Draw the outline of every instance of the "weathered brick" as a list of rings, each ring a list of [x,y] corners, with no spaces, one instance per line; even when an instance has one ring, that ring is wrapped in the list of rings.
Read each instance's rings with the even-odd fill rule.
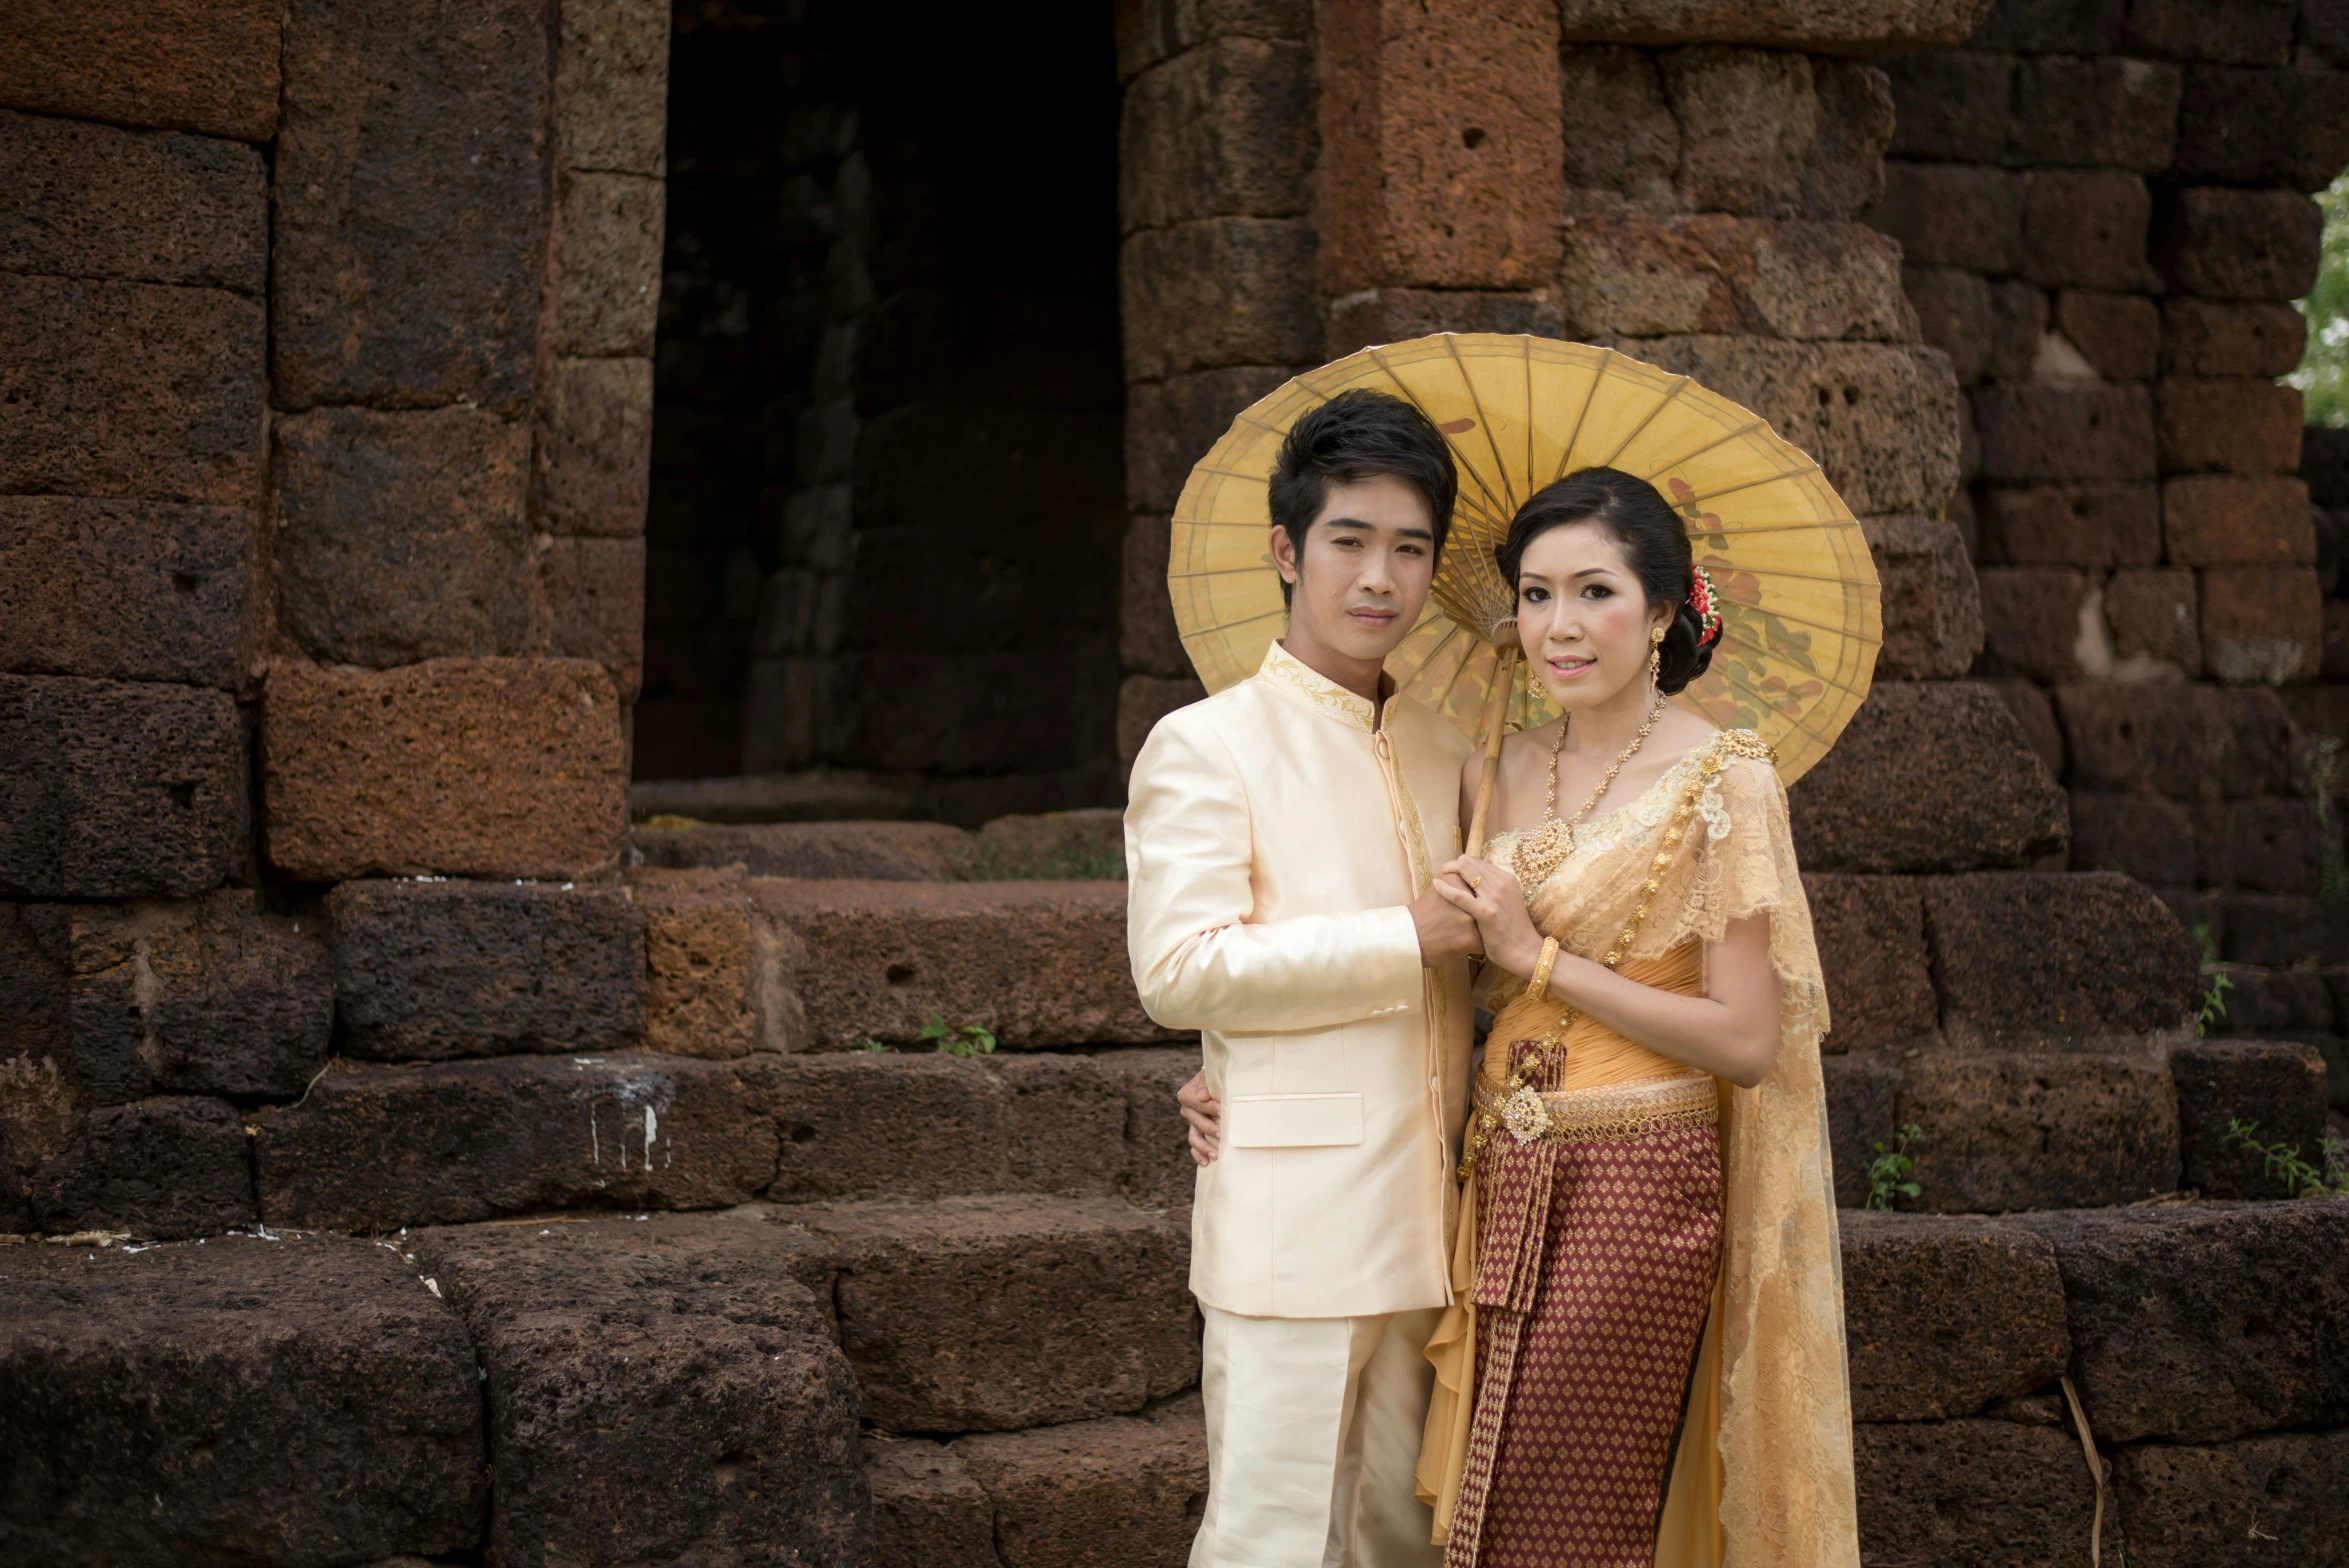
[[[1185,1562],[1203,1515],[1208,1483],[1207,1450],[1201,1406],[1195,1395],[1152,1410],[1146,1418],[1114,1417],[1014,1433],[976,1435],[959,1440],[953,1447],[993,1503],[994,1535],[1005,1568],[1092,1568],[1095,1564],[1170,1565]]]
[[[2187,74],[2172,178],[2182,184],[2277,186],[2308,192],[2321,191],[2349,161],[2349,75],[2292,68],[2244,69],[2201,64]]]
[[[1556,12],[1545,0],[1494,0],[1468,19],[1375,0],[1332,0],[1316,16],[1315,41],[1319,142],[1314,216],[1321,292],[1333,296],[1379,286],[1521,290],[1546,284],[1557,260],[1559,174],[1565,159]],[[1475,104],[1472,123],[1462,124],[1461,104]]]
[[[1896,1063],[1877,1053],[1833,1051],[1822,1057],[1823,1086],[1827,1105],[1828,1133],[1836,1202],[1843,1210],[1864,1208],[1870,1197],[1869,1163],[1894,1140],[1900,1070]]]
[[[1129,84],[1123,97],[1119,140],[1121,228],[1125,232],[1220,216],[1293,217],[1309,209],[1315,145],[1312,54],[1308,45],[1249,37],[1215,39],[1145,71]]]
[[[1985,380],[1997,382],[2029,382],[2037,379],[2038,360],[2049,328],[2050,310],[2047,292],[2029,283],[2009,279],[1991,284],[1992,332],[1984,368]]]
[[[2160,365],[2160,315],[2156,303],[2145,296],[2069,288],[2056,297],[2053,314],[2054,324],[2105,380],[2138,381],[2152,379]]]
[[[2157,445],[2152,397],[2144,387],[2018,385],[1978,388],[1972,400],[1982,443],[1982,475],[1991,482],[2104,482],[2153,478],[2157,471]]]
[[[2120,793],[2149,791],[2188,801],[2296,793],[2292,723],[2272,694],[2195,685],[2084,684],[2060,689],[2055,695],[2072,762],[2072,787]]]
[[[1984,682],[2007,708],[2019,727],[2025,744],[2040,760],[2051,778],[2062,779],[2066,771],[2063,736],[2047,692],[2035,683],[2016,679],[2003,679]]]
[[[2339,1568],[2349,1561],[2349,1546],[2338,1527],[2338,1499],[2349,1491],[2349,1429],[2321,1432],[2281,1433],[2208,1446],[2156,1443],[2120,1447],[2110,1461],[2131,1562],[2146,1568],[2185,1568],[2198,1563],[2233,1561],[2268,1568]]]
[[[1682,131],[1682,158],[1676,181],[1685,203],[1695,209],[1787,217],[1847,218],[1881,194],[1880,159],[1893,131],[1895,106],[1883,73],[1868,65],[1788,53],[1712,48],[1674,51],[1659,57],[1664,92]]]
[[[2200,629],[2207,671],[2218,680],[2234,683],[2278,684],[2315,677],[2321,666],[2323,598],[2313,569],[2300,567],[2226,567],[2203,571]]]
[[[2151,198],[2142,177],[2109,170],[2039,169],[2025,176],[2023,231],[2025,276],[2042,285],[2131,291],[2152,283],[2146,259],[2147,233],[2152,211]]]
[[[1330,301],[1324,312],[1325,351],[1334,358],[1365,347],[1444,332],[1477,332],[1560,337],[1568,335],[1551,288],[1522,291],[1383,288],[1359,290]]]
[[[1173,710],[1203,700],[1207,694],[1201,682],[1194,676],[1163,677],[1130,674],[1120,685],[1117,720],[1117,749],[1122,766],[1129,768],[1158,721]]]
[[[277,527],[273,534],[281,624],[311,656],[330,662],[387,667],[429,658],[528,653],[536,629],[524,495],[529,439],[527,428],[476,408],[383,412],[360,408],[327,408],[273,422]]]
[[[1666,100],[1654,56],[1633,48],[1577,47],[1560,51],[1560,93],[1568,114],[1610,125],[1613,133],[1605,137],[1566,136],[1563,149],[1566,185],[1572,190],[1604,190],[1663,206],[1677,202],[1672,181],[1680,164],[1682,134]]]
[[[0,498],[0,668],[20,672],[183,683],[238,690],[249,676],[255,527],[251,512],[241,508],[27,496]]]
[[[1900,242],[1905,260],[1911,264],[1955,266],[1997,277],[2020,270],[2023,258],[2023,188],[2020,176],[2002,170],[1964,165],[1891,161],[1885,165],[1883,194],[1865,214],[1866,220]]]
[[[2122,1204],[2176,1189],[2181,1165],[2176,1101],[2166,1067],[2156,1061],[2107,1054],[1989,1052],[1923,1054],[1905,1064],[1898,1109],[1899,1122],[1922,1130],[1910,1151],[1921,1192],[1913,1206],[1936,1213],[2008,1212]]]
[[[637,868],[627,874],[632,899],[643,914],[645,929],[645,1045],[666,1054],[728,1059],[757,1050],[792,1051],[805,1046],[805,1016],[795,988],[801,945],[770,918],[735,868],[714,871]]]
[[[113,897],[201,892],[225,882],[244,859],[248,832],[244,730],[233,701],[223,692],[177,686],[38,676],[0,676],[0,733],[10,740],[0,751],[0,892],[39,897]]]
[[[2085,1555],[2094,1518],[2096,1489],[2073,1436],[2060,1428],[1991,1418],[1931,1423],[1875,1423],[1854,1427],[1860,1547],[1869,1562],[1983,1565],[2017,1560],[2058,1562]]]
[[[1164,678],[1179,678],[1191,668],[1174,619],[1166,576],[1171,546],[1169,521],[1164,515],[1140,515],[1132,519],[1125,537],[1121,563],[1120,664],[1126,671]]]
[[[2215,1023],[2216,1030],[2226,1036],[2288,1038],[2329,1034],[2338,1022],[2326,976],[2299,969],[2220,968],[2232,983],[2224,998],[2225,1012]],[[2305,932],[2296,945],[2303,950],[2297,957],[2304,960],[2314,934]]]
[[[1982,602],[1966,545],[1955,524],[1943,519],[1908,515],[1862,518],[1862,527],[1879,574],[1882,635],[1875,675],[1880,680],[1947,679],[1963,675],[1973,663],[1983,641]]]
[[[1127,501],[1134,510],[1162,514],[1172,512],[1191,469],[1245,408],[1286,382],[1289,372],[1277,366],[1235,366],[1138,383],[1131,388],[1124,426]]]
[[[2098,678],[2135,677],[2149,662],[2170,667],[2190,680],[2203,671],[2199,605],[2199,586],[2191,569],[2121,569],[2108,578],[2104,592],[2104,621],[2111,638],[2112,667],[2093,672]]]
[[[560,657],[596,660],[610,673],[622,703],[634,702],[642,682],[644,623],[645,544],[642,538],[553,538],[541,542],[537,566],[550,624],[549,651]]]
[[[1980,16],[1970,0],[1901,0],[1879,5],[1808,4],[1757,6],[1732,0],[1565,0],[1559,11],[1567,41],[1613,41],[1646,44],[1735,44],[1832,54],[1872,54],[1922,48],[1951,48],[1963,42]]]
[[[717,814],[690,828],[637,827],[631,838],[644,866],[686,869],[740,868],[752,877],[794,879],[944,881],[960,880],[972,873],[973,835],[945,823],[920,821],[754,821],[734,823]],[[690,800],[678,803],[688,808],[700,803]]]
[[[537,406],[533,469],[533,514],[539,526],[558,536],[628,538],[642,535],[648,501],[653,401],[653,366],[648,358],[557,360]]]
[[[2116,169],[2155,175],[2170,167],[2184,76],[2176,66],[2116,57],[2036,56],[2019,60],[2013,88],[2015,115],[2009,151],[2022,164]]]
[[[2296,367],[2305,351],[2306,319],[2290,304],[2229,304],[2174,295],[2162,302],[2162,373],[2182,377],[2278,377]]]
[[[299,1104],[249,1113],[262,1218],[272,1224],[378,1233],[414,1225],[470,1222],[558,1208],[690,1209],[723,1207],[751,1201],[773,1180],[777,1158],[770,1057],[707,1063],[677,1056],[523,1056],[398,1066],[350,1065],[319,1078]]]
[[[969,1473],[958,1451],[925,1439],[885,1436],[865,1439],[866,1477],[871,1497],[875,1539],[875,1568],[1003,1568],[995,1547],[993,1502]]]
[[[2048,1039],[2080,1041],[2174,1029],[2189,1017],[2199,997],[2197,950],[2170,912],[2149,890],[2123,877],[2104,874],[2022,874],[1942,877],[1924,883],[1926,928],[1945,1031],[2016,1047]],[[2026,929],[2037,935],[2019,948],[2013,934]]]
[[[2061,845],[2065,831],[2063,798],[1998,694],[1983,683],[1886,683],[1876,685],[1833,751],[1796,785],[1790,799],[1795,835],[1806,868],[1818,871],[1922,871],[2027,864]],[[1923,772],[1935,758],[1930,785]]]
[[[2205,886],[2240,887],[2256,891],[2313,893],[2320,889],[2327,836],[2310,801],[2296,796],[2203,803],[2196,807],[2199,879]]]
[[[2290,1145],[2315,1162],[2325,1129],[2326,1066],[2317,1048],[2299,1043],[2200,1040],[2173,1048],[2170,1061],[2178,1095],[2184,1185],[2212,1198],[2292,1198],[2300,1195],[2270,1170],[2261,1155],[2230,1139],[2230,1128],[2239,1121],[2253,1125],[2259,1143]]]
[[[2193,815],[2175,802],[2148,795],[2108,795],[2075,790],[2070,796],[2072,831],[2070,863],[2075,870],[2119,872],[2153,886],[2184,885],[2194,882],[2196,865]]]
[[[1981,164],[1997,163],[2005,153],[2012,127],[2011,96],[2017,62],[2012,54],[1956,50],[1892,56],[1882,63],[1893,90],[1897,114],[1889,152],[1897,157]]]
[[[0,102],[14,108],[123,125],[162,126],[257,142],[269,140],[276,125],[279,99],[280,7],[271,0],[126,0],[106,7],[17,7],[0,20]]]
[[[2349,1328],[2349,1280],[2336,1265],[2349,1241],[2349,1203],[2307,1201],[2092,1210],[2021,1217],[2053,1242],[2064,1283],[2075,1378],[2101,1441],[2122,1443],[2155,1436],[2188,1442],[2220,1441],[2275,1427],[2332,1424],[2349,1420],[2349,1365],[2336,1352]]]
[[[1115,9],[1115,38],[1118,78],[1124,82],[1157,62],[1222,36],[1296,41],[1311,39],[1311,12],[1304,0],[1138,0]]]
[[[577,660],[448,659],[377,673],[280,664],[269,673],[262,709],[260,749],[268,854],[282,872],[308,881],[425,872],[491,876],[575,876],[614,861],[624,828],[626,783],[618,706],[609,676],[598,666]]]
[[[1933,1029],[1938,1017],[1927,961],[1917,884],[1905,878],[1810,873],[1804,877],[1834,1022],[1834,1048],[1851,1049],[1899,1043]]]
[[[559,182],[553,234],[554,324],[556,353],[568,357],[648,357],[653,353],[661,276],[660,258],[664,229],[664,183],[656,178],[628,174],[567,171]]]
[[[866,1562],[871,1543],[852,1373],[828,1334],[827,1314],[801,1279],[819,1262],[804,1236],[751,1217],[654,1216],[543,1225],[445,1228],[409,1234],[401,1245],[462,1317],[482,1360],[488,1440],[498,1457],[487,1548],[502,1562],[531,1565],[671,1561],[701,1553],[838,1568]]]
[[[529,399],[537,348],[548,192],[546,135],[549,27],[545,8],[518,0],[435,0],[428,5],[387,9],[357,0],[299,0],[287,15],[283,125],[275,157],[271,316],[273,398],[290,410],[336,401],[415,407],[459,402],[518,415]]]
[[[479,1373],[462,1324],[393,1253],[362,1240],[322,1236],[218,1237],[203,1244],[140,1249],[15,1247],[0,1287],[0,1442],[11,1455],[11,1506],[0,1522],[0,1555],[17,1564],[186,1562],[195,1555],[290,1563],[371,1562],[403,1554],[466,1554],[478,1545],[489,1504]]]
[[[2123,41],[2129,52],[2153,54],[2177,59],[2250,65],[2283,64],[2292,37],[2296,6],[2289,0],[2132,0]]]
[[[2308,565],[2316,560],[2316,541],[2310,519],[2307,486],[2296,478],[2252,478],[2229,476],[2173,477],[2162,486],[2163,531],[2168,560],[2181,566]]]
[[[33,117],[0,110],[0,265],[14,271],[229,289],[247,295],[259,295],[265,279],[267,193],[264,161],[256,149],[203,136],[128,131],[77,121]]]
[[[1557,285],[1564,327],[1580,336],[1743,332],[1801,340],[1865,339],[1907,343],[1917,336],[1917,321],[1901,290],[1899,249],[1883,235],[1862,224],[1729,217],[1717,214],[1670,218],[1595,209],[1570,213]]]
[[[1984,628],[1984,663],[1987,673],[2025,676],[2045,684],[2077,680],[2082,674],[2078,654],[2082,605],[2089,592],[2087,574],[2069,567],[1981,567],[1978,573]]]
[[[1991,558],[2021,565],[2150,566],[2162,558],[2161,492],[2152,484],[2140,484],[1985,486],[1978,495],[1984,552]]]
[[[828,1242],[839,1271],[834,1289],[842,1348],[857,1373],[862,1417],[888,1430],[997,1431],[1126,1413],[1193,1384],[1200,1356],[1186,1283],[1188,1227],[1177,1217],[1141,1213],[1119,1199],[975,1197],[912,1203],[882,1201],[801,1206],[791,1216]],[[995,1347],[983,1360],[962,1353],[971,1342]]]
[[[1973,1415],[1994,1399],[2032,1393],[2060,1377],[2070,1354],[2061,1285],[2052,1249],[2043,1237],[2025,1228],[1985,1219],[1873,1213],[1861,1210],[1840,1214],[1847,1343],[1851,1354],[1852,1417],[1859,1422],[1937,1420]]]
[[[1911,265],[1902,268],[1903,289],[1916,315],[1922,341],[1950,356],[1954,376],[1962,388],[1980,380],[1988,363],[1995,329],[1989,285],[1979,274],[1957,267]]]
[[[2156,387],[2162,464],[2165,472],[2291,473],[2300,466],[2302,399],[2298,388],[2263,380],[2239,380],[2165,380]]]
[[[554,122],[557,152],[569,168],[660,176],[666,173],[665,141],[672,14],[656,0],[562,0],[557,9]]]
[[[238,505],[255,501],[259,473],[264,325],[259,304],[227,291],[0,273],[0,406],[10,407],[10,440],[0,448],[0,491],[44,491]]]
[[[217,1234],[255,1221],[254,1189],[239,1112],[223,1100],[166,1096],[93,1109],[62,1152],[42,1165],[29,1187],[38,1226],[51,1232],[124,1231],[141,1238],[177,1239]]]
[[[345,881],[328,896],[343,1047],[349,1055],[382,1060],[426,1060],[527,1051],[570,1053],[632,1049],[643,1028],[644,918],[623,887],[564,888],[543,882]]]
[[[2314,202],[2293,192],[2187,187],[2172,195],[2153,234],[2153,258],[2171,290],[2205,299],[2241,301],[2287,301],[2305,296],[2316,275],[2323,218]]]

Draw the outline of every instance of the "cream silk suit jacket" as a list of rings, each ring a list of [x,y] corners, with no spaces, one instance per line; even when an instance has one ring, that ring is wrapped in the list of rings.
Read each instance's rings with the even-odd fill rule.
[[[1383,710],[1314,673],[1275,643],[1256,676],[1161,719],[1135,761],[1126,816],[1130,961],[1144,1008],[1165,1027],[1202,1030],[1206,1079],[1224,1108],[1220,1157],[1196,1177],[1191,1287],[1202,1303],[1233,1313],[1278,1317],[1363,1316],[1447,1305],[1453,1167],[1467,1096],[1472,1018],[1465,959],[1425,970],[1408,904],[1459,846],[1458,778],[1470,744],[1440,717],[1410,699],[1388,698]]]

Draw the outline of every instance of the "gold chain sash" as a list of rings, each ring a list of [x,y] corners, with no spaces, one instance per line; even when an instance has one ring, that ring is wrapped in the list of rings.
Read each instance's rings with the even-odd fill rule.
[[[1643,1080],[1582,1090],[1544,1093],[1522,1088],[1504,1097],[1480,1088],[1475,1098],[1478,1111],[1498,1118],[1520,1145],[1546,1140],[1565,1143],[1632,1140],[1666,1128],[1716,1124],[1720,1112],[1715,1080],[1708,1074]]]

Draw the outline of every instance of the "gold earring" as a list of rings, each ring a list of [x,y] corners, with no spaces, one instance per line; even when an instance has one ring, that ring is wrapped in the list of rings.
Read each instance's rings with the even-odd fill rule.
[[[1648,671],[1652,682],[1660,677],[1660,647],[1665,635],[1665,629],[1661,626],[1651,627],[1650,641],[1651,645],[1651,654],[1648,663]]]

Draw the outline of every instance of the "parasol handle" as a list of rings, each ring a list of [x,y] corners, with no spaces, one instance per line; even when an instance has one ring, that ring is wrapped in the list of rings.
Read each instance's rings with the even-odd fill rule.
[[[1512,689],[1514,669],[1522,648],[1513,640],[1499,647],[1495,670],[1486,699],[1482,727],[1485,737],[1483,767],[1464,852],[1472,857],[1483,855],[1489,814],[1496,783],[1508,700]]]

